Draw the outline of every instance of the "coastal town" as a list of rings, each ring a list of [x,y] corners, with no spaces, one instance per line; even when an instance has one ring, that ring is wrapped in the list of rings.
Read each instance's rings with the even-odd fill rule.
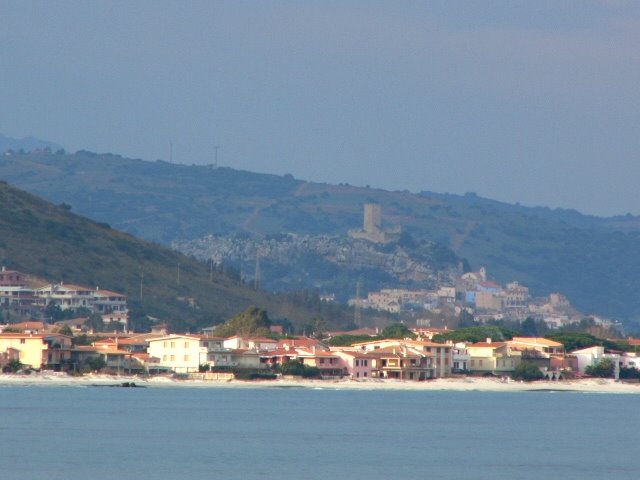
[[[612,365],[611,377],[618,379],[621,371],[637,371],[640,367],[640,339],[625,339],[627,350],[617,350],[598,345],[568,351],[563,343],[548,338],[520,336],[499,339],[485,338],[480,341],[454,341],[445,337],[455,330],[419,325],[411,328],[399,323],[386,329],[364,328],[348,331],[323,332],[313,337],[290,335],[279,325],[272,325],[260,335],[239,333],[229,336],[216,336],[216,325],[195,333],[168,333],[166,325],[158,324],[148,333],[132,332],[127,327],[127,296],[120,293],[77,285],[46,283],[22,272],[3,268],[0,272],[0,303],[5,310],[30,315],[46,312],[44,319],[12,322],[0,326],[0,365],[4,372],[38,370],[48,370],[73,374],[100,370],[114,374],[159,375],[215,380],[275,378],[284,375],[301,375],[320,379],[387,380],[423,381],[460,375],[510,377],[524,364],[536,366],[540,377],[552,380],[581,377],[604,360]],[[475,291],[475,305],[498,298],[506,300],[507,308],[526,309],[527,289],[516,284],[503,291]],[[479,273],[466,274],[462,280],[478,287],[491,288],[482,269]],[[456,289],[441,288],[443,301],[456,304]],[[59,315],[65,312],[83,312],[86,316],[57,320],[46,315]],[[391,290],[401,303],[416,301]],[[567,305],[557,295],[556,304]],[[96,317],[102,327],[95,327]]]

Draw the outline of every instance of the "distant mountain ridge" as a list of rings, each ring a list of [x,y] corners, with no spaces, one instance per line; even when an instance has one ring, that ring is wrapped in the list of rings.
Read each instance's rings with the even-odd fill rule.
[[[30,136],[25,137],[21,139],[11,138],[0,133],[0,153],[4,153],[11,150],[17,152],[21,151],[30,152],[37,150],[41,150],[48,149],[54,152],[63,148],[52,142],[43,140]]]
[[[629,216],[605,218],[583,215],[574,211],[511,205],[479,197],[473,194],[461,195],[404,192],[307,182],[291,177],[252,173],[225,168],[177,165],[161,161],[151,162],[83,151],[74,154],[59,155],[40,153],[0,156],[0,177],[57,203],[65,202],[82,214],[142,237],[167,245],[176,240],[191,240],[211,234],[277,234],[281,233],[343,235],[362,224],[362,205],[367,202],[381,204],[383,221],[387,225],[400,227],[417,239],[434,241],[450,248],[473,267],[486,266],[490,276],[503,283],[517,279],[528,286],[536,296],[555,291],[564,293],[579,310],[628,321],[640,319],[640,301],[636,294],[640,285],[635,266],[640,264],[640,217]]]
[[[222,322],[253,305],[265,308],[274,319],[285,319],[294,324],[311,323],[313,318],[321,316],[319,312],[249,287],[205,264],[165,247],[142,240],[113,229],[107,223],[99,223],[72,213],[69,204],[55,205],[0,181],[0,265],[54,282],[77,283],[116,291],[127,295],[134,326],[139,324],[142,316],[152,315],[167,323],[176,331],[197,331],[202,327]],[[351,313],[336,309],[326,321],[334,325],[351,322]]]

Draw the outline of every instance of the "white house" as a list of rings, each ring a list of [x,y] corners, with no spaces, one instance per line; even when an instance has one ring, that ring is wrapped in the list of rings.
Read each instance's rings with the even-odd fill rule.
[[[207,364],[211,366],[232,366],[231,350],[223,347],[223,339],[221,338],[198,335],[179,335],[175,334],[149,340],[148,354],[158,359],[160,366],[169,368],[177,373],[183,373],[198,372],[200,365]]]
[[[600,346],[595,346],[571,352],[572,355],[576,357],[579,373],[585,373],[585,371],[588,366],[595,365],[603,359],[608,358],[612,360],[615,366],[614,376],[615,380],[619,378],[619,370],[621,358],[618,354],[604,353],[604,347]]]

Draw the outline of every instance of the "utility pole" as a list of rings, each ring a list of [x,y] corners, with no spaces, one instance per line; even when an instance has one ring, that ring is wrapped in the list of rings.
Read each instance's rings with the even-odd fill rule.
[[[261,274],[260,267],[260,253],[258,250],[256,253],[256,257],[255,278],[255,285],[254,285],[256,290],[259,289],[260,285],[260,278]]]
[[[218,166],[218,153],[221,147],[222,146],[217,145],[215,146],[214,147],[214,168],[217,168]]]
[[[361,303],[360,299],[362,283],[362,277],[359,277],[356,286],[356,295],[354,313],[354,322],[359,328],[361,325]]]

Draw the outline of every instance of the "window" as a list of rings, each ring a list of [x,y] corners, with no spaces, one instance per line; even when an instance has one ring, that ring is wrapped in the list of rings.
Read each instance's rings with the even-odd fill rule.
[[[170,342],[170,348],[173,348],[171,349],[175,348],[175,342],[171,341],[173,342]]]
[[[22,338],[24,339],[20,339],[20,344],[24,344],[26,343],[26,339]]]
[[[189,348],[189,342],[184,342],[184,348],[187,349]]]
[[[170,358],[171,361],[175,361],[175,356],[173,355],[171,355]]]
[[[471,359],[470,363],[471,367],[474,367],[475,365],[475,360]]]
[[[364,366],[368,366],[368,360],[364,360],[363,363],[364,361]]]
[[[188,362],[189,360],[189,355],[184,355],[184,362]]]
[[[367,372],[366,371],[363,373],[364,377],[367,377]]]
[[[355,365],[356,367],[359,366],[359,361],[357,358],[355,361]]]
[[[208,348],[209,346],[209,342],[203,342],[203,347]]]
[[[165,341],[164,343],[163,341],[163,348],[167,348],[168,344],[169,343]]]
[[[163,361],[167,361],[167,355],[163,355]]]

